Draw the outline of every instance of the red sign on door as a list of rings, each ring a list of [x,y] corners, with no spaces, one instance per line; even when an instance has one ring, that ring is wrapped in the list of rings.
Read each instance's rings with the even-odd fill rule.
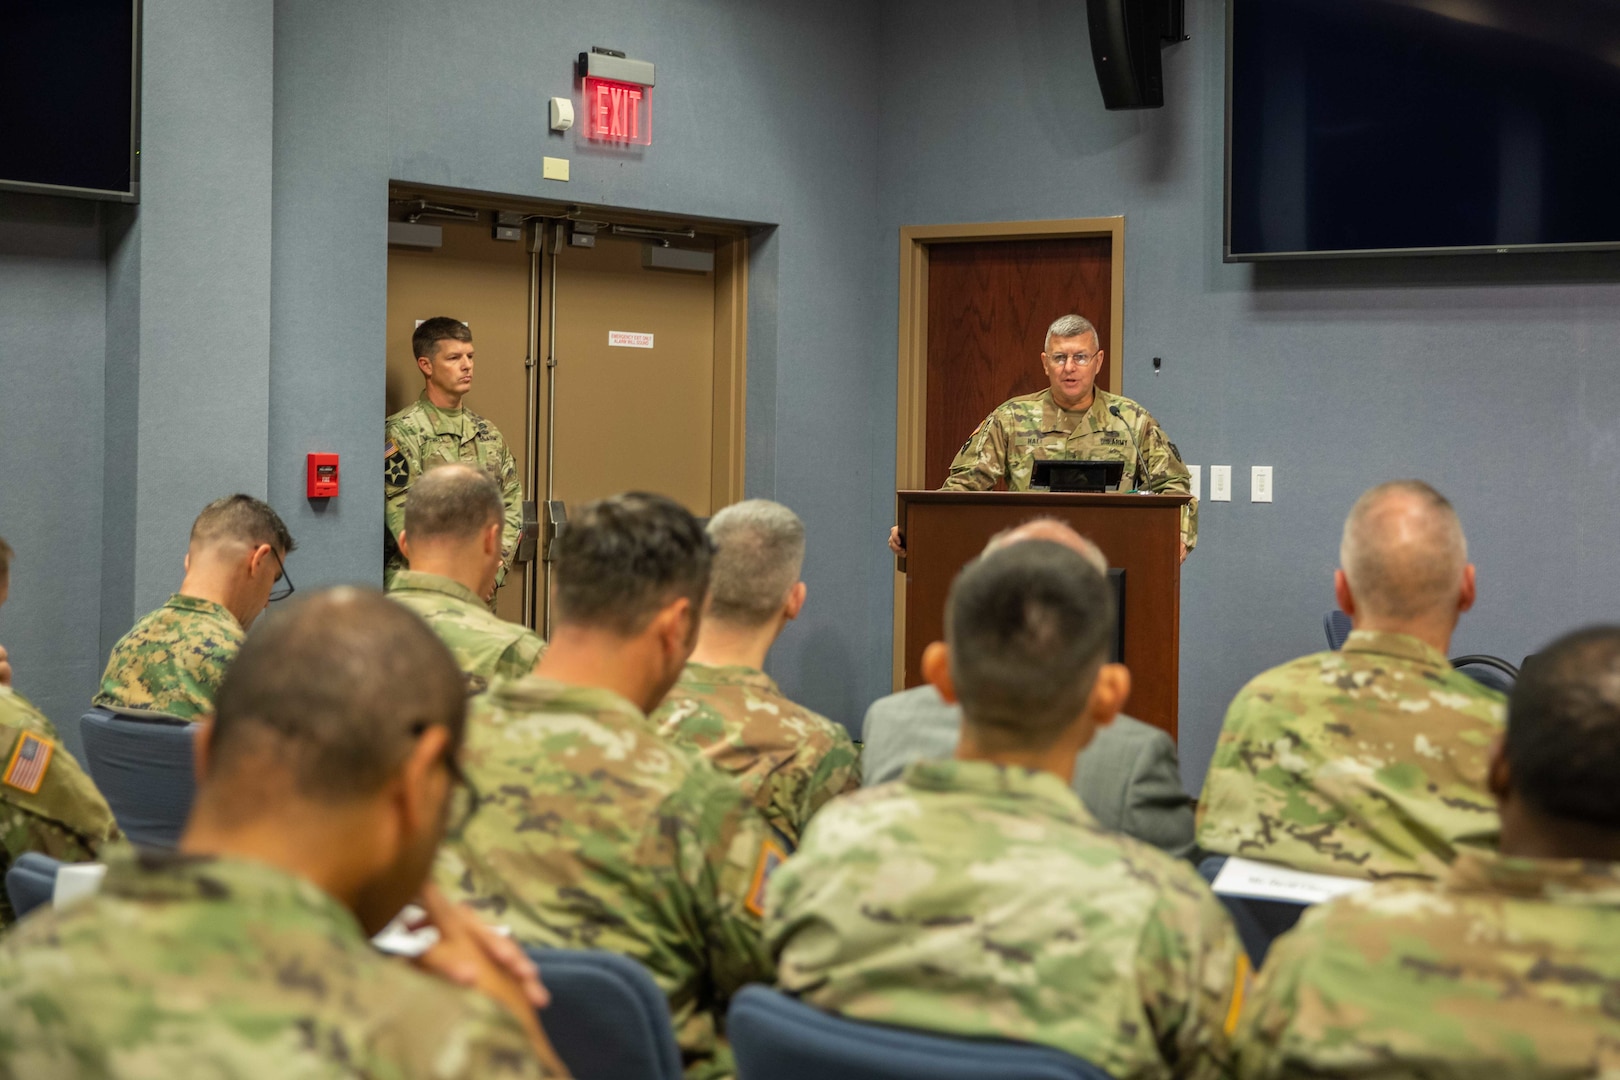
[[[650,87],[587,76],[584,80],[585,135],[592,140],[639,145],[651,145],[651,120]]]

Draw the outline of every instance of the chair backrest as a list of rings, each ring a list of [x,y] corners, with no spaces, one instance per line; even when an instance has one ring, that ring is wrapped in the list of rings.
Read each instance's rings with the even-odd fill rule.
[[[15,914],[19,919],[36,908],[50,902],[54,891],[57,871],[63,864],[58,860],[37,852],[25,852],[12,862],[5,874],[5,891]]]
[[[1468,676],[1480,684],[1505,694],[1510,694],[1515,686],[1520,669],[1507,660],[1494,656],[1479,654],[1471,654],[1451,659],[1451,663],[1454,669]]]
[[[1293,928],[1309,905],[1279,900],[1270,900],[1216,893],[1217,897],[1230,915],[1253,968],[1258,970],[1263,963],[1273,942],[1284,933]],[[1208,856],[1198,866],[1199,873],[1212,885],[1226,861],[1226,855]]]
[[[1341,610],[1335,608],[1326,613],[1324,617],[1324,629],[1330,649],[1336,651],[1342,648],[1352,629],[1351,617]]]
[[[726,1030],[737,1061],[739,1080],[971,1080],[1109,1080],[1108,1074],[1086,1061],[1042,1045],[962,1038],[862,1022],[830,1015],[768,987],[754,984],[743,988],[731,1001]]]
[[[89,775],[107,801],[121,830],[134,845],[171,849],[177,843],[195,796],[193,749],[195,726],[181,719],[163,714],[120,710],[93,712],[85,715],[81,728]]]
[[[671,1022],[667,999],[647,971],[634,960],[609,952],[542,949],[529,949],[553,1001],[540,1015],[548,1038],[573,1075],[592,1080],[682,1080],[682,1063]]]

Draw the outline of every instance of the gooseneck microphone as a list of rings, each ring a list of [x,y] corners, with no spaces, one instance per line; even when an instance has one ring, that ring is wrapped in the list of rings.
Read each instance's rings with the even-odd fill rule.
[[[1133,491],[1140,490],[1137,480],[1138,472],[1143,466],[1140,446],[1133,428],[1125,421],[1118,405],[1109,405],[1109,412],[1124,423],[1131,437],[1135,454],[1135,462],[1132,473]]]

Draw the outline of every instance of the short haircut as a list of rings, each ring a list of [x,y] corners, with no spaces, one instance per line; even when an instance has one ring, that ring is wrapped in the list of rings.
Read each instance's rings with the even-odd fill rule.
[[[1077,314],[1067,314],[1054,321],[1049,327],[1043,342],[1043,351],[1049,351],[1053,338],[1062,338],[1078,336],[1089,333],[1093,336],[1096,347],[1101,348],[1101,341],[1094,325],[1087,319]]]
[[[9,577],[11,562],[14,552],[10,545],[2,538],[0,538],[0,582],[6,581]]]
[[[1107,557],[1095,543],[1075,530],[1069,524],[1049,515],[1041,515],[1005,529],[992,536],[980,554],[986,554],[1013,543],[1029,540],[1047,540],[1071,547],[1081,555],[1100,573],[1107,575],[1109,568]]]
[[[1455,604],[1467,559],[1467,543],[1453,504],[1430,485],[1418,480],[1399,480],[1378,485],[1362,495],[1353,506],[1344,525],[1340,553],[1341,563],[1357,605],[1372,615],[1397,619],[1415,618]]]
[[[272,763],[289,770],[298,793],[314,801],[338,803],[377,793],[409,753],[417,735],[429,725],[448,727],[453,750],[459,750],[465,728],[466,684],[452,654],[419,617],[373,589],[344,586],[325,590],[297,599],[256,626],[229,667],[216,698],[210,776],[223,785],[241,782]],[[233,794],[228,786],[209,794],[230,804]],[[241,783],[245,798],[253,798],[253,784]]]
[[[486,472],[463,464],[440,464],[428,470],[412,485],[406,497],[404,527],[408,541],[442,538],[463,539],[475,535],[492,523],[504,520],[504,506],[499,487]]]
[[[959,574],[948,595],[946,618],[952,680],[969,724],[993,730],[1020,746],[1048,747],[1083,710],[1105,656],[1116,619],[1114,598],[1105,576],[1074,549],[1048,540],[1030,540],[1007,545],[979,557]]]
[[[806,547],[804,522],[789,508],[771,500],[756,499],[743,501],[724,508],[712,517],[706,530],[716,546],[709,595],[709,615],[721,621],[747,627],[759,627],[778,614],[789,591],[798,583]]]
[[[1534,808],[1554,818],[1609,828],[1620,828],[1620,801],[1614,794],[1615,777],[1620,776],[1620,626],[1594,626],[1568,634],[1527,661],[1511,693],[1504,746],[1515,792]]]
[[[296,544],[283,521],[269,505],[251,496],[239,493],[213,501],[207,505],[194,522],[190,536],[191,543],[209,544],[224,540],[234,540],[256,547],[262,544],[269,544],[284,556],[295,550]]]
[[[581,508],[552,546],[555,561],[554,596],[557,622],[604,629],[626,637],[639,633],[660,609],[684,596],[700,611],[708,587],[714,545],[696,518],[681,505],[659,494],[627,493],[592,502]]]
[[[448,317],[440,316],[426,319],[415,330],[412,337],[413,356],[420,357],[435,358],[434,350],[439,342],[445,340],[453,340],[470,344],[473,339],[469,328],[461,321]]]

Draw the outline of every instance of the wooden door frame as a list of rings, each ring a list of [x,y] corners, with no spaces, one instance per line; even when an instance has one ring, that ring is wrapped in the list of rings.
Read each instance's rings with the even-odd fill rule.
[[[1110,241],[1110,337],[1105,346],[1116,374],[1114,393],[1123,392],[1124,282],[1124,216],[1094,218],[904,226],[900,230],[900,262],[896,482],[897,490],[920,489],[925,485],[926,448],[928,311],[928,252],[931,245],[966,242],[1107,237]],[[893,688],[897,691],[904,687],[904,657],[905,575],[896,568],[894,593]]]
[[[716,244],[715,277],[713,399],[712,413],[711,510],[716,510],[744,499],[746,419],[747,331],[749,244],[746,236],[719,237]]]

